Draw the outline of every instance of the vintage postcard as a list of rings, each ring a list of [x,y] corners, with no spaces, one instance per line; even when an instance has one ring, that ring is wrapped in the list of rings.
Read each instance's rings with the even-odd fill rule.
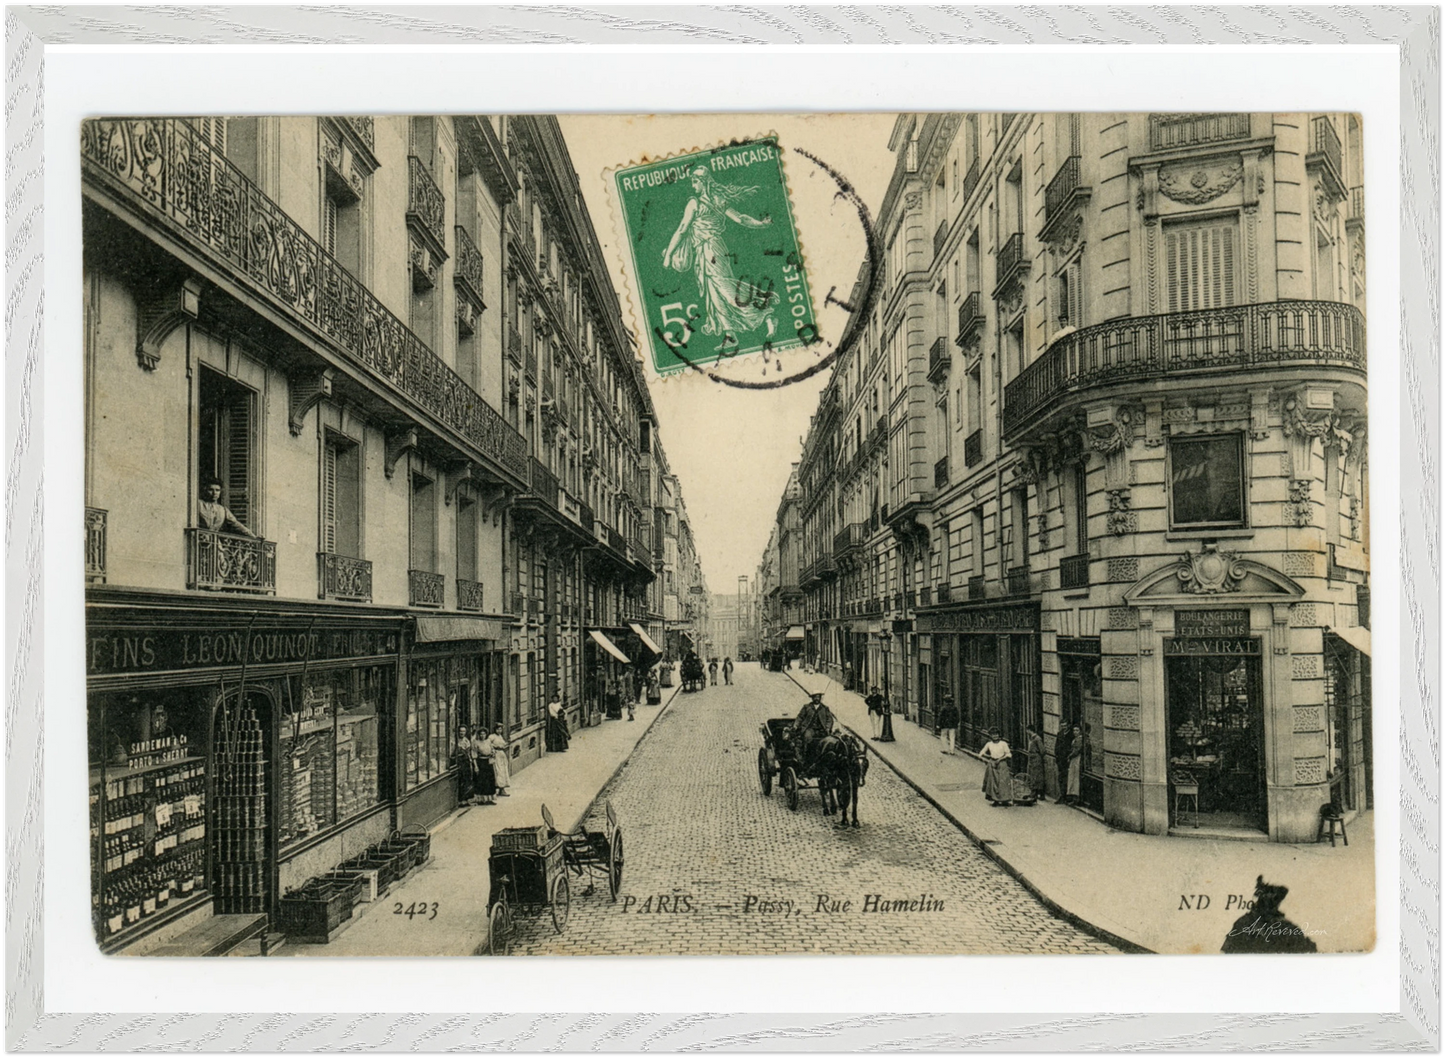
[[[1352,113],[977,113],[94,117],[82,125],[86,631],[92,924],[99,950],[116,956],[345,956],[1364,952],[1376,942],[1363,121]]]

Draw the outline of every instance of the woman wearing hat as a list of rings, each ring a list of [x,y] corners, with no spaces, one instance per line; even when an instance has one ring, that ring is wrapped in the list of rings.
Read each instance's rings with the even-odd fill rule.
[[[992,728],[989,732],[989,742],[985,744],[980,754],[986,765],[984,784],[984,793],[986,798],[992,805],[1006,807],[1012,803],[1012,778],[1009,762],[1012,755],[1010,746],[1002,737],[998,728]]]

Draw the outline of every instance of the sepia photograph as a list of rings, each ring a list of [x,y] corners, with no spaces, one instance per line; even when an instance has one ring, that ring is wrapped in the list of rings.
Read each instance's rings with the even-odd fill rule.
[[[97,950],[114,957],[1361,953],[1376,947],[1364,150],[1372,130],[1357,112],[1080,112],[91,116],[80,125],[84,461],[85,547],[84,629],[91,920]]]

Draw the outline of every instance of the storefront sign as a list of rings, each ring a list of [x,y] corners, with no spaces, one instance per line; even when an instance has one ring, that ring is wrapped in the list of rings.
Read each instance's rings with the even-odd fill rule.
[[[1179,637],[1247,637],[1250,632],[1249,611],[1245,609],[1207,610],[1185,610],[1175,611],[1175,631]]]
[[[1173,656],[1259,655],[1261,651],[1259,638],[1233,637],[1216,637],[1186,638],[1165,638],[1165,655]]]
[[[1001,632],[1014,631],[1035,632],[1039,630],[1039,614],[1036,605],[980,608],[938,612],[918,616],[917,627],[919,631],[938,632]]]
[[[396,629],[314,629],[247,627],[196,630],[140,626],[121,629],[92,630],[87,636],[86,659],[88,675],[97,676],[247,665],[266,665],[351,659],[397,654],[399,641]]]
[[[1056,653],[1098,657],[1101,652],[1101,641],[1099,637],[1074,637],[1058,636],[1056,640]]]

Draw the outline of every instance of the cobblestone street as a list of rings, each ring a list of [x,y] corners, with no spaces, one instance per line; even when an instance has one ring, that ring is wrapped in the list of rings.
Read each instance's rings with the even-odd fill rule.
[[[1115,949],[1054,916],[874,756],[861,801],[861,828],[838,830],[822,816],[817,791],[802,791],[798,812],[790,812],[780,789],[763,797],[757,775],[758,726],[765,718],[795,714],[805,695],[786,675],[762,672],[752,664],[739,666],[734,687],[719,686],[679,697],[600,797],[589,827],[602,829],[601,807],[610,797],[623,831],[627,859],[619,902],[610,902],[604,882],[584,896],[585,882],[574,877],[570,922],[559,935],[547,915],[517,918],[513,954],[1017,953],[1107,952]],[[925,901],[933,911],[866,911],[869,896],[886,901]]]

